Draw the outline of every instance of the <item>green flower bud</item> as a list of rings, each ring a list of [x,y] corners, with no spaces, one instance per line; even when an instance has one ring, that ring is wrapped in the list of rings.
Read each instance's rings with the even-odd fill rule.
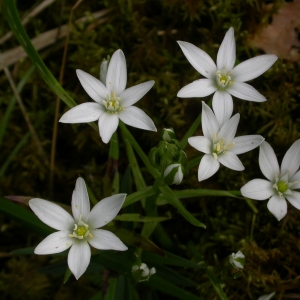
[[[163,129],[161,133],[161,137],[164,141],[168,142],[172,142],[173,139],[176,139],[176,137],[173,129],[172,128],[168,129],[164,128],[166,129]]]
[[[245,262],[245,258],[244,254],[240,251],[239,250],[236,254],[234,253],[231,254],[230,257],[229,261],[232,266],[236,269],[243,269],[244,267]]]
[[[178,164],[172,164],[167,167],[164,172],[164,182],[169,185],[176,184],[180,184],[183,178],[183,169],[182,165],[177,163]]]
[[[158,151],[160,150],[156,147],[155,147],[151,149],[149,153],[149,160],[153,167],[158,168],[160,168],[160,157]]]

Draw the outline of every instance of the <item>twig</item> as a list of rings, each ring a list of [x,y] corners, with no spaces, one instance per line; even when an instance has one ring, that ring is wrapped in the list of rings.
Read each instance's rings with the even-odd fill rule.
[[[67,35],[68,27],[67,25],[63,25],[59,28],[56,28],[43,33],[30,40],[36,49],[36,50],[40,50],[54,43],[59,39],[63,38]],[[7,67],[14,64],[21,59],[28,56],[27,54],[21,46],[19,46],[2,53],[2,58],[5,63]],[[106,22],[108,18],[102,18],[110,12],[113,10],[109,9],[105,9],[100,11],[99,11],[92,14],[93,18],[97,19],[101,18],[103,19],[99,20],[98,24]],[[79,19],[74,22],[76,23],[82,23],[87,21],[91,17],[87,16]],[[1,65],[0,70],[2,70]]]
[[[0,64],[2,67],[10,84],[11,87],[16,98],[22,113],[26,123],[32,136],[34,142],[39,153],[45,162],[45,163],[48,167],[49,163],[47,157],[42,147],[40,140],[39,140],[34,128],[31,123],[30,119],[27,112],[20,95],[17,90],[16,86],[9,70],[4,63],[2,57],[1,52],[0,54]]]
[[[26,16],[24,17],[22,21],[21,20],[22,25],[26,25],[30,20],[32,18],[39,14],[41,12],[50,5],[56,1],[57,0],[46,0],[41,3],[35,8]],[[11,37],[13,36],[13,35],[12,31],[10,31],[1,38],[0,39],[0,45],[2,44]]]

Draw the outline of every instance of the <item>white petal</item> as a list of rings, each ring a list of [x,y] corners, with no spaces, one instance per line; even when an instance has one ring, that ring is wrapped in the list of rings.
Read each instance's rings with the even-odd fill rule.
[[[89,96],[95,101],[101,104],[102,104],[102,99],[106,99],[109,93],[109,92],[105,86],[102,82],[91,75],[81,70],[77,69],[76,72],[81,84]]]
[[[180,90],[177,94],[177,96],[182,98],[201,97],[205,97],[211,94],[217,90],[217,89],[214,83],[211,79],[199,79],[187,85]]]
[[[74,239],[71,238],[67,235],[71,233],[68,231],[60,231],[53,233],[48,236],[42,241],[38,244],[34,251],[35,254],[42,255],[59,253],[66,250],[67,249],[71,246],[73,245]]]
[[[103,106],[97,103],[83,103],[72,108],[68,111],[60,118],[59,122],[64,123],[86,123],[95,121],[99,119],[101,115],[105,110]]]
[[[237,155],[229,151],[227,151],[227,152],[218,156],[218,158],[219,162],[228,168],[238,171],[242,171],[245,169],[239,158],[238,159]]]
[[[255,148],[259,146],[264,140],[264,139],[262,136],[258,135],[246,135],[248,136],[243,136],[234,138],[233,140],[234,146],[229,150],[233,153],[238,154],[236,155],[250,151]]]
[[[69,213],[59,206],[49,201],[41,199],[36,198],[29,200],[29,205],[30,207],[40,220],[49,226],[55,229],[69,231],[73,229],[74,225],[74,220]]]
[[[269,210],[277,219],[279,221],[286,215],[287,211],[287,204],[285,199],[283,198],[281,198],[277,195],[273,195],[268,202],[267,206]]]
[[[234,37],[234,29],[231,27],[227,32],[220,46],[217,57],[217,66],[218,70],[225,68],[229,71],[233,68],[235,63],[236,57],[236,45]]]
[[[243,100],[245,100],[257,102],[263,102],[267,99],[254,88],[248,84],[247,83],[239,82],[234,82],[231,86],[226,89],[227,92],[234,96]]]
[[[128,248],[115,234],[111,232],[106,230],[99,229],[97,230],[92,231],[92,236],[94,237],[90,239],[87,241],[91,244],[90,245],[97,249],[104,250],[113,250],[124,251],[128,249]]]
[[[284,196],[295,208],[300,209],[300,193],[295,191],[292,191],[292,195],[284,195]]]
[[[281,167],[281,176],[285,175],[288,171],[289,173],[289,178],[291,177],[298,171],[300,162],[300,139],[298,139],[298,140],[294,142],[285,155],[282,162]]]
[[[289,183],[294,183],[291,188],[294,189],[300,189],[300,171],[298,171],[289,181]]]
[[[212,141],[213,141],[214,134],[217,134],[219,131],[219,124],[213,112],[208,105],[206,105],[202,100],[202,129],[204,136]]]
[[[208,54],[199,48],[190,43],[181,41],[177,41],[187,59],[196,70],[205,77],[207,78],[211,78],[215,76],[215,72],[217,71],[216,66],[214,62]]]
[[[265,72],[274,64],[277,59],[277,56],[270,54],[266,54],[268,55],[263,55],[252,58],[245,61],[241,63],[232,70],[232,77],[234,81],[244,82],[255,78],[259,76]]]
[[[244,197],[247,197],[251,199],[258,200],[265,200],[271,197],[275,192],[272,186],[272,182],[262,179],[255,179],[250,181],[241,188],[241,192]]]
[[[224,138],[225,140],[225,145],[231,143],[234,138],[240,118],[240,114],[237,113],[227,121],[224,124],[221,128],[217,136],[218,138],[219,139]]]
[[[188,138],[188,143],[193,147],[198,150],[198,151],[203,152],[207,154],[211,154],[212,152],[212,142],[207,138],[203,136],[195,136],[197,137],[192,137]]]
[[[85,183],[83,179],[79,177],[76,182],[75,188],[72,195],[72,204],[71,202],[73,215],[75,220],[78,221],[80,216],[81,216],[83,222],[87,222],[90,211],[90,203]]]
[[[110,92],[115,91],[116,95],[119,96],[125,89],[127,82],[127,77],[126,60],[123,52],[120,48],[119,50],[115,51],[111,58],[107,72],[106,81],[106,86],[107,88]]]
[[[214,94],[212,104],[213,109],[216,117],[218,121],[220,127],[231,117],[233,110],[233,103],[232,98],[230,94],[224,91],[216,91]]]
[[[110,141],[111,137],[116,130],[118,126],[119,122],[119,119],[118,114],[108,113],[104,113],[100,116],[98,124],[99,128],[100,135],[104,143],[108,143]]]
[[[260,145],[259,160],[259,165],[261,170],[265,177],[271,181],[271,182],[275,182],[276,175],[279,176],[279,168],[278,161],[273,149],[270,145],[270,144],[265,141]]]
[[[202,181],[214,175],[218,170],[220,166],[218,160],[214,159],[213,155],[207,154],[205,154],[201,160],[200,163],[198,171],[198,180],[201,181]]]
[[[90,262],[91,252],[89,244],[85,241],[81,241],[74,243],[69,252],[68,257],[68,264],[69,268],[77,280],[81,277],[81,276],[86,270]]]
[[[119,117],[124,123],[133,127],[142,129],[147,130],[154,131],[156,132],[157,130],[152,120],[145,112],[138,108],[134,106],[131,106],[126,108],[119,113]]]
[[[126,107],[130,106],[134,104],[142,98],[153,86],[155,82],[156,81],[151,80],[134,86],[127,89],[120,94],[121,102],[122,107]]]
[[[88,223],[91,227],[95,229],[103,226],[113,220],[118,213],[122,206],[125,200],[126,196],[126,194],[117,194],[112,196],[105,198],[99,202],[95,205],[90,213]]]

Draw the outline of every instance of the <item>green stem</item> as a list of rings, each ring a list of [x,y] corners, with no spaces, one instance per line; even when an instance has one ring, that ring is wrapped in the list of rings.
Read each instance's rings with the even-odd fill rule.
[[[145,198],[153,195],[157,192],[152,188],[154,187],[146,187],[145,189],[138,191],[127,196],[125,201],[122,207],[123,208],[127,206],[132,204],[141,200],[141,198]]]
[[[176,191],[172,192],[179,198],[190,198],[202,196],[225,196],[234,197],[236,198],[241,197],[241,192],[239,191],[229,191],[219,190],[201,189],[189,189],[191,190],[186,190]]]
[[[200,124],[201,123],[202,115],[203,114],[200,114],[189,129],[181,141],[180,144],[183,150],[186,146],[188,141],[188,137],[189,139],[194,133]]]
[[[149,172],[153,175],[154,178],[156,178],[160,177],[160,175],[159,171],[152,167],[147,156],[143,151],[139,145],[124,124],[120,119],[119,124],[120,127],[124,138],[127,138],[139,156],[147,168]]]

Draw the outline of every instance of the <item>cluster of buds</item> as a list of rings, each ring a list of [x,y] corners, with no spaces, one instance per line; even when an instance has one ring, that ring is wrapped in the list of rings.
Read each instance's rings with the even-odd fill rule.
[[[134,279],[138,282],[148,281],[152,275],[156,273],[156,270],[153,266],[150,270],[148,267],[145,263],[138,263],[132,266],[132,275]]]
[[[161,135],[162,141],[159,142],[158,146],[151,149],[149,154],[149,158],[152,165],[156,168],[161,171],[165,183],[169,185],[174,184],[180,184],[183,178],[184,172],[187,165],[187,159],[186,154],[181,148],[179,141],[177,140],[173,129],[163,129]]]

